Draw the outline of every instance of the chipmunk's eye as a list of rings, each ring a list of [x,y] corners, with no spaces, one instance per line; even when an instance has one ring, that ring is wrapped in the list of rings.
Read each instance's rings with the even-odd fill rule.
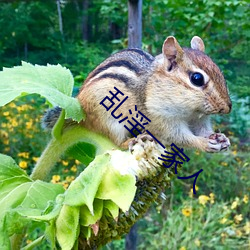
[[[198,72],[194,72],[196,73],[191,73],[190,75],[190,79],[193,84],[197,86],[199,86],[199,87],[204,85],[204,78],[202,74]]]

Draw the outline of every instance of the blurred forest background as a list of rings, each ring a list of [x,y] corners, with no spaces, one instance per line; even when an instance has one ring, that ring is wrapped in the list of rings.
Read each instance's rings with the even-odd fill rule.
[[[203,171],[197,182],[197,196],[191,195],[192,181],[175,180],[171,190],[166,191],[166,201],[154,205],[146,215],[138,224],[138,232],[137,249],[249,249],[250,245],[249,197],[250,187],[250,140],[249,136],[250,130],[250,21],[250,2],[233,0],[202,0],[198,1],[182,0],[143,0],[143,14],[142,45],[143,49],[154,55],[161,53],[161,46],[167,36],[174,35],[182,46],[188,47],[191,39],[195,35],[201,36],[205,43],[207,53],[221,68],[227,81],[233,103],[233,109],[230,115],[214,117],[214,125],[229,137],[232,145],[230,151],[218,154],[209,154],[196,151],[189,151],[190,162],[184,164],[183,171],[187,177],[203,167]],[[128,4],[126,0],[65,0],[23,1],[19,0],[7,1],[0,0],[0,68],[20,65],[21,60],[36,64],[61,64],[69,68],[74,75],[76,86],[80,86],[90,71],[112,53],[127,47],[128,11]],[[35,95],[18,101],[0,109],[0,152],[12,155],[23,169],[30,170],[45,145],[48,138],[40,126],[40,118],[47,106]],[[65,157],[58,165],[57,171],[51,177],[52,182],[62,183],[66,188],[84,166]],[[125,249],[125,239],[108,244],[104,249]],[[32,242],[32,235],[37,236],[40,232],[34,229],[26,240]],[[45,243],[44,249],[48,249]]]

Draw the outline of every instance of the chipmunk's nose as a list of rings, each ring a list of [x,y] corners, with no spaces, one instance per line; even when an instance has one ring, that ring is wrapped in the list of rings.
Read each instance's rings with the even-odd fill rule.
[[[219,113],[226,114],[230,113],[230,112],[232,108],[232,104],[231,100],[230,100],[227,105],[225,105],[221,110],[220,108]]]

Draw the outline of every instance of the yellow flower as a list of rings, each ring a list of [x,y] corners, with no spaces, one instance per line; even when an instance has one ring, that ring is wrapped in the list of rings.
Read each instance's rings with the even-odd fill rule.
[[[232,153],[233,155],[237,155],[237,150],[233,150]]]
[[[80,164],[82,163],[78,160],[75,160],[75,164],[79,165]]]
[[[244,231],[247,233],[245,234],[250,234],[250,222],[249,221],[247,222],[246,223],[244,227]]]
[[[74,165],[71,167],[71,171],[76,172],[77,172],[77,168],[76,165]]]
[[[12,127],[17,127],[18,125],[18,124],[16,120],[12,120],[11,123]]]
[[[242,236],[242,232],[241,231],[237,229],[236,232],[236,236],[241,237]]]
[[[210,203],[213,204],[214,203],[214,199],[215,197],[214,193],[211,193],[209,194],[210,198]]]
[[[29,152],[21,152],[17,154],[19,155],[17,156],[25,158],[29,158]]]
[[[239,199],[237,196],[235,200],[232,204],[231,207],[231,209],[235,209],[239,204]]]
[[[65,182],[64,181],[63,186],[66,191],[67,187],[68,189],[69,183]]]
[[[4,111],[6,112],[3,112],[4,117],[5,116],[9,116],[9,112],[8,111]]]
[[[204,195],[200,195],[198,199],[199,199],[199,203],[203,205],[204,206],[210,199],[208,196]]]
[[[240,215],[235,215],[234,218],[235,223],[239,224],[243,219],[243,218],[242,214],[238,214]]]
[[[196,246],[200,247],[201,243],[199,240],[200,239],[195,239],[195,241],[194,242]]]
[[[187,217],[189,217],[192,213],[192,209],[189,207],[185,208],[182,209],[182,214]]]
[[[228,235],[227,234],[223,232],[222,234],[221,232],[221,237],[224,238]]]
[[[33,161],[36,162],[38,161],[39,157],[32,157]]]
[[[33,121],[31,120],[27,122],[26,123],[26,127],[27,129],[31,129],[33,125]]]
[[[66,161],[62,160],[62,164],[65,166],[68,166],[69,163]]]
[[[226,162],[221,162],[221,165],[224,166],[228,166],[228,163]]]
[[[186,247],[182,246],[179,250],[186,250]]]
[[[22,169],[26,169],[28,167],[28,163],[25,161],[21,161],[20,163],[19,161],[19,165]]]
[[[244,195],[243,200],[244,203],[247,204],[249,200],[249,199],[248,195]]]
[[[225,224],[227,222],[227,218],[223,217],[225,218],[223,218],[220,220],[220,224]]]
[[[53,175],[52,178],[51,182],[54,183],[58,183],[59,182],[61,177],[59,176],[61,175]]]
[[[193,188],[191,188],[189,193],[189,197],[193,198]],[[195,186],[195,191],[198,191],[199,189],[199,188],[196,184]]]
[[[66,179],[67,182],[71,182],[76,178],[73,176],[67,176]]]

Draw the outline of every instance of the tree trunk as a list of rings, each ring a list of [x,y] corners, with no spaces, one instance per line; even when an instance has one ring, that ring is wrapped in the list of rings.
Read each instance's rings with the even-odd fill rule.
[[[63,26],[62,17],[60,4],[60,0],[57,0],[57,9],[58,13],[59,25],[59,29],[62,36],[63,36]]]
[[[141,48],[142,46],[142,0],[129,0],[128,3],[128,16],[129,14],[128,23],[128,47],[131,48]]]
[[[128,250],[136,250],[137,234],[137,224],[134,224],[131,228],[129,233],[127,234],[125,244],[125,249]]]
[[[82,12],[83,10],[82,19],[82,38],[83,40],[88,41],[90,39],[89,34],[89,19],[88,12],[89,4],[89,0],[83,0],[82,3]]]

